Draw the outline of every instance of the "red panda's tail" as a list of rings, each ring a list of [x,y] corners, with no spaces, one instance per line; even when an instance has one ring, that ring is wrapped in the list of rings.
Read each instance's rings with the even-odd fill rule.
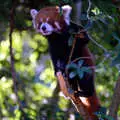
[[[82,102],[85,106],[90,116],[91,116],[92,120],[98,120],[97,115],[96,117],[95,112],[99,111],[100,107],[100,103],[95,93],[93,96],[87,97],[80,97],[80,98]]]

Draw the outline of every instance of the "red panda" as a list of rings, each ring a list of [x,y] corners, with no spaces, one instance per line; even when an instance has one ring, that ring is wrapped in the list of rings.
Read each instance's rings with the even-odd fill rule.
[[[31,13],[33,25],[36,30],[36,31],[45,36],[48,38],[49,48],[50,53],[53,64],[55,70],[55,74],[60,71],[64,74],[65,74],[65,71],[69,57],[71,51],[71,47],[72,46],[68,45],[69,38],[70,40],[71,35],[69,31],[71,30],[75,32],[77,32],[81,29],[83,29],[82,27],[78,26],[70,21],[70,15],[72,8],[72,7],[68,5],[65,5],[60,8],[58,6],[54,7],[49,7],[43,8],[39,11],[32,9],[30,13]],[[92,120],[96,120],[97,119],[94,115],[94,112],[98,111],[100,106],[99,100],[98,99],[96,95],[94,84],[94,69],[92,69],[92,73],[85,73],[82,79],[78,78],[78,76],[75,77],[71,79],[70,77],[69,80],[69,85],[70,83],[72,89],[77,92],[75,94],[78,96],[80,96],[81,100],[86,107],[90,115],[91,117],[92,115]],[[84,66],[89,66],[87,67],[95,66],[94,60],[91,53],[88,48],[87,45],[88,41],[89,43],[89,38],[86,32],[84,32],[82,33],[84,37],[79,38],[76,40],[76,44],[74,50],[71,60],[72,61],[80,57],[83,58],[84,61],[83,67]],[[85,58],[90,58],[88,59],[84,59]]]

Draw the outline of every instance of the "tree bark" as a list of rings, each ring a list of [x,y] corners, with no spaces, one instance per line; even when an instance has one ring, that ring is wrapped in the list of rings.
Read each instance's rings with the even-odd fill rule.
[[[120,75],[116,83],[116,85],[114,89],[114,92],[111,104],[109,110],[109,116],[111,116],[116,120],[117,120],[117,113],[120,103]]]
[[[110,105],[109,112],[109,116],[113,117],[115,120],[117,120],[117,114],[120,104],[120,99],[119,101],[120,97],[120,76],[119,76],[115,86],[112,100]],[[120,1],[118,0],[112,0],[113,4],[119,6],[117,7],[116,8],[118,12],[119,14],[120,12],[120,6],[119,8],[120,4]],[[120,21],[117,23],[120,24]],[[120,29],[118,28],[117,28],[118,30]],[[118,17],[120,17],[119,15]],[[118,25],[117,27],[119,27]]]

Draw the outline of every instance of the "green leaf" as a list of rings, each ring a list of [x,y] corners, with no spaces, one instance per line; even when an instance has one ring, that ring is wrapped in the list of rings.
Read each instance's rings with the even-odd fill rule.
[[[84,61],[85,60],[79,60],[78,62],[78,66],[81,67],[83,65]]]
[[[80,79],[82,79],[84,75],[84,72],[82,70],[80,73],[79,71],[79,75],[78,73]]]
[[[69,69],[67,70],[72,69],[77,69],[77,65],[73,63],[69,64],[66,66],[66,69]]]
[[[69,76],[71,79],[75,77],[77,74],[77,72],[75,71],[71,71],[73,72],[70,72]]]
[[[98,111],[93,114],[97,115],[100,120],[107,120],[105,119],[110,120],[115,120],[110,116],[106,115],[106,108],[104,107],[102,107],[98,110],[100,111]]]
[[[112,117],[100,112],[95,112],[95,116],[96,114],[100,120],[107,120],[105,119],[110,120],[114,120]]]
[[[84,76],[84,71],[81,69],[77,69],[77,72],[80,79],[82,79]]]
[[[104,107],[100,107],[99,111],[102,113],[106,114],[107,109]]]
[[[92,70],[90,68],[86,67],[83,67],[81,68],[83,72],[92,73]]]

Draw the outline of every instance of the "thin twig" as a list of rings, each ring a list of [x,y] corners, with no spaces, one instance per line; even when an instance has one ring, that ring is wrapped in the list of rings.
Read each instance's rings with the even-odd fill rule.
[[[98,43],[88,34],[89,37],[92,42],[100,48],[105,52],[107,53],[109,51],[107,49],[102,46],[102,45]]]
[[[88,0],[88,4],[87,15],[88,21],[90,19],[89,14],[91,7],[92,3],[91,0]]]
[[[11,66],[11,70],[13,79],[14,87],[14,91],[17,97],[17,90],[16,85],[17,81],[16,83],[17,79],[16,81],[16,75],[14,67],[14,58],[12,48],[12,35],[14,28],[14,12],[15,6],[14,4],[10,12],[10,31],[9,36],[10,48],[10,52]]]
[[[70,62],[73,63],[81,59],[92,59],[92,57],[79,57]]]
[[[76,37],[73,42],[72,48],[69,56],[68,63],[68,65],[71,61],[71,60],[74,50],[76,42]]]
[[[12,49],[12,36],[14,29],[14,16],[16,4],[16,1],[13,1],[13,5],[10,11],[10,29],[9,36],[10,48],[9,46],[10,54],[10,58],[11,66],[11,70],[13,81],[14,92],[16,96],[18,104],[19,104],[19,108],[23,114],[23,112],[22,105],[19,98],[17,88],[17,80],[16,73],[14,65],[14,57]]]

